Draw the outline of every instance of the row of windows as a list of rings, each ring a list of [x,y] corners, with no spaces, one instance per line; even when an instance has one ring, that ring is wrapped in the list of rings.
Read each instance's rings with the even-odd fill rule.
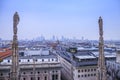
[[[95,61],[97,59],[79,59],[79,61],[83,62],[88,61]]]
[[[107,66],[110,66],[117,67],[119,70],[120,66],[120,65],[116,63],[111,63],[107,62]]]
[[[36,59],[35,61],[37,62],[39,60]],[[29,62],[30,62],[29,58],[28,61]],[[44,61],[44,59],[41,60]],[[50,61],[50,59],[47,60]],[[51,60],[54,61],[54,59]],[[18,61],[21,62],[21,60]]]
[[[86,74],[84,75],[78,75],[78,78],[83,77],[85,77],[96,76],[96,74]]]
[[[52,80],[58,80],[58,75],[52,75]],[[30,80],[35,80],[36,78],[35,77],[31,77]],[[46,75],[44,78],[44,80],[48,80]],[[37,80],[40,80],[40,77],[37,77]],[[23,78],[23,80],[28,80],[25,78]]]
[[[58,80],[58,75],[52,75],[52,80]]]
[[[53,73],[57,73],[58,71],[57,70],[55,71],[55,70],[51,72]],[[37,71],[39,72],[35,72],[38,74],[40,74],[40,71]],[[3,76],[3,73],[0,73],[0,76]],[[44,71],[44,73],[47,73],[47,71]],[[23,72],[23,74],[26,74],[26,72]],[[33,74],[33,72],[30,72],[30,74]],[[10,75],[10,73],[7,74]]]
[[[29,58],[27,61],[28,62],[30,62]],[[39,61],[37,60],[36,58],[35,62]],[[42,59],[42,62],[44,62],[44,59]],[[8,64],[10,61],[11,60],[8,60]],[[52,61],[55,61],[53,58]],[[47,60],[50,61],[50,59]],[[21,62],[21,60],[18,61]],[[56,59],[56,61],[57,61],[57,60]]]
[[[81,69],[83,70],[78,70],[78,73],[83,72],[91,72],[89,71],[93,72],[91,71],[96,71],[96,69]]]
[[[36,78],[35,77],[31,77],[30,80],[35,80]],[[44,80],[47,80],[47,77],[45,75]],[[40,80],[40,77],[37,77],[37,80]],[[28,80],[25,78],[23,78],[23,80]]]
[[[52,73],[56,73],[55,72],[57,73],[59,71],[52,71]],[[39,70],[38,72],[35,73],[40,74]],[[47,73],[47,71],[44,71],[44,73]],[[26,72],[23,72],[23,74],[26,74]],[[31,72],[29,73],[33,74],[33,72]]]
[[[2,73],[0,73],[0,76],[4,76],[4,74]],[[8,73],[8,76],[10,76],[10,73]],[[6,75],[6,74],[5,73],[5,75]]]

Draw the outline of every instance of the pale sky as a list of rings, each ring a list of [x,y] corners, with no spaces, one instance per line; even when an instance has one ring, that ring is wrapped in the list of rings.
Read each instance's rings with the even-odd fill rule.
[[[20,17],[20,21],[18,27],[18,39],[32,39],[42,35],[46,37],[46,38],[50,38],[54,35],[60,38],[63,36],[70,38],[77,37],[75,38],[81,39],[82,35],[85,39],[94,40],[94,39],[98,40],[99,37],[98,32],[99,32],[98,25],[98,20],[99,16],[102,16],[104,23],[103,21],[104,31],[104,39],[107,40],[120,40],[120,0],[0,0],[0,38],[5,39],[11,39],[12,41],[13,33],[13,14],[17,11]]]

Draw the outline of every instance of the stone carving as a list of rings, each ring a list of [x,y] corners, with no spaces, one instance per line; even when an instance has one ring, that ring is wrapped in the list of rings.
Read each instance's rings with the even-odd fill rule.
[[[101,30],[98,30],[102,32],[99,32],[102,37],[103,34],[103,26],[102,28],[103,24],[103,21],[100,15],[98,22],[99,26],[99,29]]]
[[[98,64],[98,69],[97,80],[107,80],[106,73],[105,59],[104,52],[104,45],[103,32],[103,21],[101,17],[100,16],[98,21],[99,27],[99,51]]]
[[[17,12],[16,11],[13,17],[13,30],[14,34],[17,34],[17,26],[19,22],[20,21],[19,16]]]
[[[17,26],[19,22],[19,16],[17,12],[16,11],[13,17],[13,34],[14,32],[13,37],[12,51],[12,61],[11,72],[11,76],[10,80],[19,80],[19,70],[18,57],[19,56],[18,53],[18,47],[17,34]]]

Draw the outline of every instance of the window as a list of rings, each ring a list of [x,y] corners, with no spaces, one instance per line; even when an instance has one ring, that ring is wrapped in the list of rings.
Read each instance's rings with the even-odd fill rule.
[[[96,69],[93,70],[96,71]]]
[[[54,61],[54,59],[51,60]]]
[[[83,73],[83,70],[82,71]]]
[[[41,60],[44,61],[44,59]]]
[[[86,73],[85,76],[86,77],[87,77]]]
[[[38,70],[38,75],[40,73]]]
[[[54,80],[54,75],[52,75],[52,80]]]
[[[90,75],[91,74],[88,74],[88,78]]]
[[[21,60],[18,61],[21,62]]]
[[[46,71],[43,72],[46,73]]]
[[[56,80],[58,80],[58,75],[54,76],[56,77]]]
[[[77,71],[80,72],[80,70]]]
[[[23,74],[26,74],[24,71]]]
[[[8,76],[10,76],[10,73],[8,73]]]
[[[55,76],[54,73],[52,76],[52,80],[58,80],[58,75],[56,74]]]
[[[2,77],[3,75],[3,73],[0,74]]]
[[[45,76],[44,80],[47,80],[47,77]]]
[[[33,72],[30,73],[33,74]]]
[[[37,80],[40,80],[40,78],[39,76]]]
[[[93,76],[93,74],[90,75]]]
[[[82,75],[81,75],[82,77],[84,76]]]
[[[11,60],[8,60],[8,64],[10,61]]]
[[[28,63],[30,61],[28,58]]]
[[[33,80],[33,77],[31,77],[31,80]]]
[[[93,75],[96,76],[96,74]]]
[[[37,62],[37,58],[35,61]]]
[[[55,72],[53,71],[52,71],[53,73]]]
[[[93,71],[93,69],[90,70]]]
[[[85,68],[85,73],[87,71]]]
[[[81,75],[78,75],[78,79],[80,76]]]
[[[26,78],[23,78],[23,80],[26,80]]]

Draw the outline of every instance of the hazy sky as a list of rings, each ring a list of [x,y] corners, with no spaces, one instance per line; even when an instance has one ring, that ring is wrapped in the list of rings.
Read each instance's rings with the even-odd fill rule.
[[[61,36],[65,36],[66,37],[71,38],[75,37],[81,39],[82,35],[85,39],[98,39],[99,35],[98,34],[98,20],[99,16],[102,16],[104,25],[104,39],[111,40],[120,40],[120,0],[0,0],[0,38],[5,39],[12,39],[13,35],[13,14],[17,11],[20,17],[20,21],[18,27],[18,38],[21,39],[32,39],[42,35],[48,38],[52,37],[53,35],[58,36],[59,39]]]

